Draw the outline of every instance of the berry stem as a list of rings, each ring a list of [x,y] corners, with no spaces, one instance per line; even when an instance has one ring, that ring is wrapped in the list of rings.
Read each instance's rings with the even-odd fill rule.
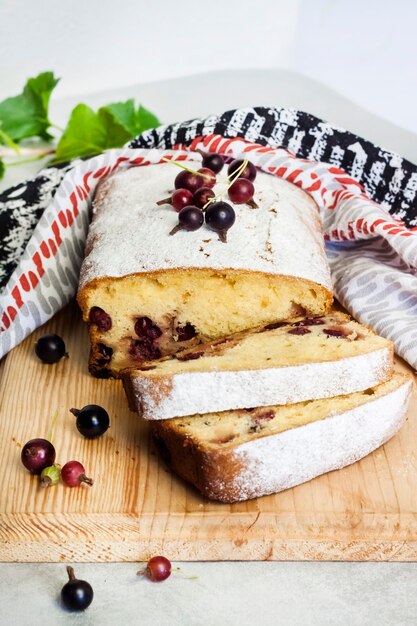
[[[170,232],[169,234],[170,236],[175,235],[178,231],[183,230],[183,226],[181,224],[177,224]]]
[[[245,169],[248,163],[248,160],[244,160],[240,167],[233,173],[232,177],[228,179],[229,181],[226,190],[216,196],[210,198],[206,204],[202,207],[203,213],[208,206],[212,203],[223,200],[224,195],[235,181]],[[257,206],[251,208],[258,208]],[[226,242],[226,239],[223,241]]]
[[[167,198],[166,198],[156,202],[157,205],[160,206],[165,205],[163,204],[168,204],[172,205],[172,199],[173,198],[169,197]]]
[[[210,179],[210,177],[206,174],[199,172],[188,167],[177,161],[172,160],[164,157],[162,160],[166,162],[174,165],[190,173],[204,178],[205,179]]]
[[[253,198],[246,202],[246,203],[250,208],[255,209],[259,208],[259,207],[256,202],[255,202],[253,199]]]
[[[79,415],[80,411],[80,410],[75,408],[71,408],[70,410],[69,408],[70,413],[72,413],[76,418]]]
[[[67,566],[66,568],[69,580],[71,581],[76,580],[76,579],[73,567],[71,566]]]
[[[58,415],[58,410],[56,410],[52,418],[51,426],[49,431],[47,439],[52,443],[52,435],[53,429],[55,425]]]
[[[94,483],[93,479],[92,479],[88,477],[84,474],[81,474],[79,477],[79,481],[87,484],[90,486],[92,486]]]
[[[42,488],[46,488],[50,486],[52,482],[51,478],[48,476],[43,476],[40,481],[40,485]]]

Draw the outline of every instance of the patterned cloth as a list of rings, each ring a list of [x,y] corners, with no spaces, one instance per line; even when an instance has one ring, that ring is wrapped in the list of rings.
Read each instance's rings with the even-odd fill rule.
[[[381,334],[394,340],[397,352],[417,369],[417,167],[395,154],[382,149],[342,129],[336,128],[306,113],[282,108],[252,108],[230,111],[220,115],[162,127],[146,132],[131,142],[126,149],[109,151],[88,161],[76,161],[62,168],[46,168],[35,178],[0,194],[0,285],[5,286],[1,295],[0,358],[67,303],[75,294],[88,224],[91,199],[98,181],[117,170],[161,161],[163,150],[173,149],[173,158],[185,160],[187,150],[201,149],[237,157],[246,156],[263,170],[289,180],[311,194],[321,209],[336,297],[359,320],[370,325]]]

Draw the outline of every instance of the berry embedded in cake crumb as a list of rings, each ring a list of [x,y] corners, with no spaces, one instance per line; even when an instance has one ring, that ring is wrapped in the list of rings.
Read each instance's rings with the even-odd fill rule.
[[[99,307],[92,307],[89,314],[89,319],[90,323],[96,325],[101,332],[106,332],[112,328],[112,320],[110,316],[103,309]]]
[[[163,334],[161,330],[149,317],[143,316],[145,317],[140,317],[136,320],[134,328],[135,332],[139,337],[147,339],[152,340],[152,341],[158,338]]]
[[[132,339],[130,343],[129,352],[130,356],[135,360],[149,361],[161,358],[162,355],[160,349],[156,346],[148,339],[140,340],[136,340]]]
[[[300,327],[291,328],[293,329],[288,330],[288,334],[296,335],[300,335],[300,336],[311,333],[311,330],[307,329],[309,328],[298,326]]]
[[[188,322],[183,326],[178,326],[176,327],[176,331],[178,339],[178,341],[188,341],[195,337],[196,335],[196,330],[194,326],[190,323]]]
[[[307,317],[304,319],[293,323],[292,326],[297,327],[303,326],[307,326],[324,325],[325,323],[322,318],[318,317],[315,318]]]

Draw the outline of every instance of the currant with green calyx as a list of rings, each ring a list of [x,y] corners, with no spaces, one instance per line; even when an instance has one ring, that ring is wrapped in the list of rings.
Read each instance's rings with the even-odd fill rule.
[[[58,464],[54,464],[43,469],[40,475],[40,485],[44,488],[49,487],[55,485],[59,482],[61,475],[61,466]]]

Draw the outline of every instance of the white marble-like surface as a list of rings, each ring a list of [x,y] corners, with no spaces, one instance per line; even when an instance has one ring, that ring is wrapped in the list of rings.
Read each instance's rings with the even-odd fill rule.
[[[184,573],[198,576],[197,581],[174,576],[159,585],[136,577],[137,564],[75,564],[76,575],[89,581],[95,592],[95,601],[84,614],[68,614],[58,602],[60,590],[66,579],[65,564],[0,564],[0,626],[59,626],[63,625],[108,626],[152,625],[185,626],[274,625],[297,626],[405,626],[417,624],[417,563],[260,563],[181,563]],[[51,117],[56,124],[64,124],[72,106],[82,100],[95,107],[112,101],[135,97],[157,113],[163,122],[171,122],[242,106],[259,105],[296,107],[343,126],[417,161],[417,145],[416,136],[385,121],[360,108],[326,87],[298,74],[282,70],[219,72],[155,83],[53,102]],[[39,162],[10,169],[0,186],[4,189],[35,173],[40,166]]]
[[[93,602],[84,613],[69,613],[60,605],[60,589],[67,579],[65,566],[61,564],[26,565],[22,564],[2,565],[0,569],[0,625],[5,626],[131,626],[257,626],[414,626],[417,622],[417,596],[416,591],[417,563],[387,563],[381,564],[359,563],[250,563],[235,562],[231,563],[180,563],[182,572],[199,578],[188,579],[175,575],[158,584],[136,576],[139,564],[79,564],[75,566],[75,576],[89,581],[95,593]]]

